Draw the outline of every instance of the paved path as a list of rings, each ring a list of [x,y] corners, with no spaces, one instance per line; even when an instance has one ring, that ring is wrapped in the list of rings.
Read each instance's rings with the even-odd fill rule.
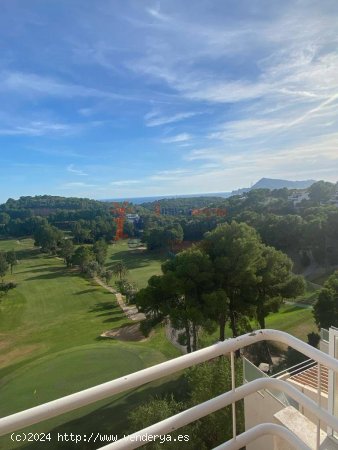
[[[298,303],[290,301],[284,301],[285,304],[295,306],[301,308],[308,309],[312,309],[313,307],[313,305],[301,303]]]
[[[127,306],[121,293],[118,292],[113,288],[104,283],[99,277],[95,276],[94,278],[95,282],[111,293],[114,294],[120,307],[128,318],[135,321],[140,321],[146,318],[145,314],[138,311],[137,307],[134,305]],[[176,330],[172,328],[169,320],[167,320],[165,324],[165,333],[168,340],[177,348],[184,354],[187,353],[186,346],[183,346],[178,343],[178,335],[181,330]]]
[[[127,317],[132,320],[137,321],[144,320],[146,316],[142,313],[140,313],[135,305],[129,305],[131,306],[126,305],[126,304],[122,295],[122,294],[118,292],[113,288],[105,284],[99,277],[95,276],[94,278],[95,282],[110,292],[114,294],[116,298],[119,305]]]
[[[177,348],[184,354],[186,354],[187,350],[186,346],[181,345],[178,341],[178,334],[185,330],[177,330],[172,327],[168,318],[165,323],[165,333],[168,340]]]

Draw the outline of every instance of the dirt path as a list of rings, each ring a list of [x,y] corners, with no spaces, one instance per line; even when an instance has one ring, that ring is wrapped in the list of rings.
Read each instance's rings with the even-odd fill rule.
[[[304,303],[300,303],[289,301],[284,301],[285,304],[288,305],[297,307],[307,309],[312,309],[313,307],[313,305],[308,304]]]
[[[140,321],[145,319],[145,315],[142,313],[140,313],[135,305],[129,305],[131,306],[126,305],[126,304],[123,297],[121,293],[117,292],[115,289],[110,286],[106,285],[99,277],[95,276],[94,278],[95,282],[104,288],[108,291],[114,294],[120,307],[128,318],[135,321]]]

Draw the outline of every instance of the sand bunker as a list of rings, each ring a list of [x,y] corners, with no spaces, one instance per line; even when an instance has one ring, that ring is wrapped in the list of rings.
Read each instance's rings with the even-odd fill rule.
[[[101,334],[101,337],[111,338],[120,340],[125,341],[141,341],[146,340],[146,339],[140,330],[140,324],[138,323],[136,324],[128,325],[120,328],[109,330]]]

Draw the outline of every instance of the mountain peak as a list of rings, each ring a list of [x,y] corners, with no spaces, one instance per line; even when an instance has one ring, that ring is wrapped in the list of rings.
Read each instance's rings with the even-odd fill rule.
[[[293,181],[289,180],[277,179],[267,178],[263,177],[257,182],[253,185],[251,189],[271,189],[269,190],[285,188],[292,189],[305,189],[309,187],[317,181],[313,180],[309,180]]]

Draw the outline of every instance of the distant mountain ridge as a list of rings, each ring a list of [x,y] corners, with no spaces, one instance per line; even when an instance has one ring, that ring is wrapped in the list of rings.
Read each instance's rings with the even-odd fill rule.
[[[165,199],[187,198],[202,197],[220,197],[227,198],[236,195],[240,195],[251,190],[258,189],[269,189],[271,190],[284,188],[293,189],[306,189],[316,182],[315,180],[311,180],[293,181],[280,179],[262,178],[254,184],[251,188],[243,188],[229,192],[208,193],[192,194],[183,194],[162,196],[127,198],[122,198],[108,199],[100,200],[105,202],[110,201],[127,201],[138,204],[153,202]]]
[[[262,178],[254,185],[253,185],[251,189],[255,189],[266,188],[271,190],[276,189],[286,188],[291,189],[306,189],[316,182],[316,180],[310,180],[294,181],[279,179]]]
[[[307,180],[295,181],[279,179],[266,178],[262,178],[257,182],[250,188],[244,188],[232,191],[230,195],[239,195],[252,190],[259,189],[270,189],[270,190],[286,188],[289,189],[305,189],[309,188],[312,184],[316,182],[316,180]]]

